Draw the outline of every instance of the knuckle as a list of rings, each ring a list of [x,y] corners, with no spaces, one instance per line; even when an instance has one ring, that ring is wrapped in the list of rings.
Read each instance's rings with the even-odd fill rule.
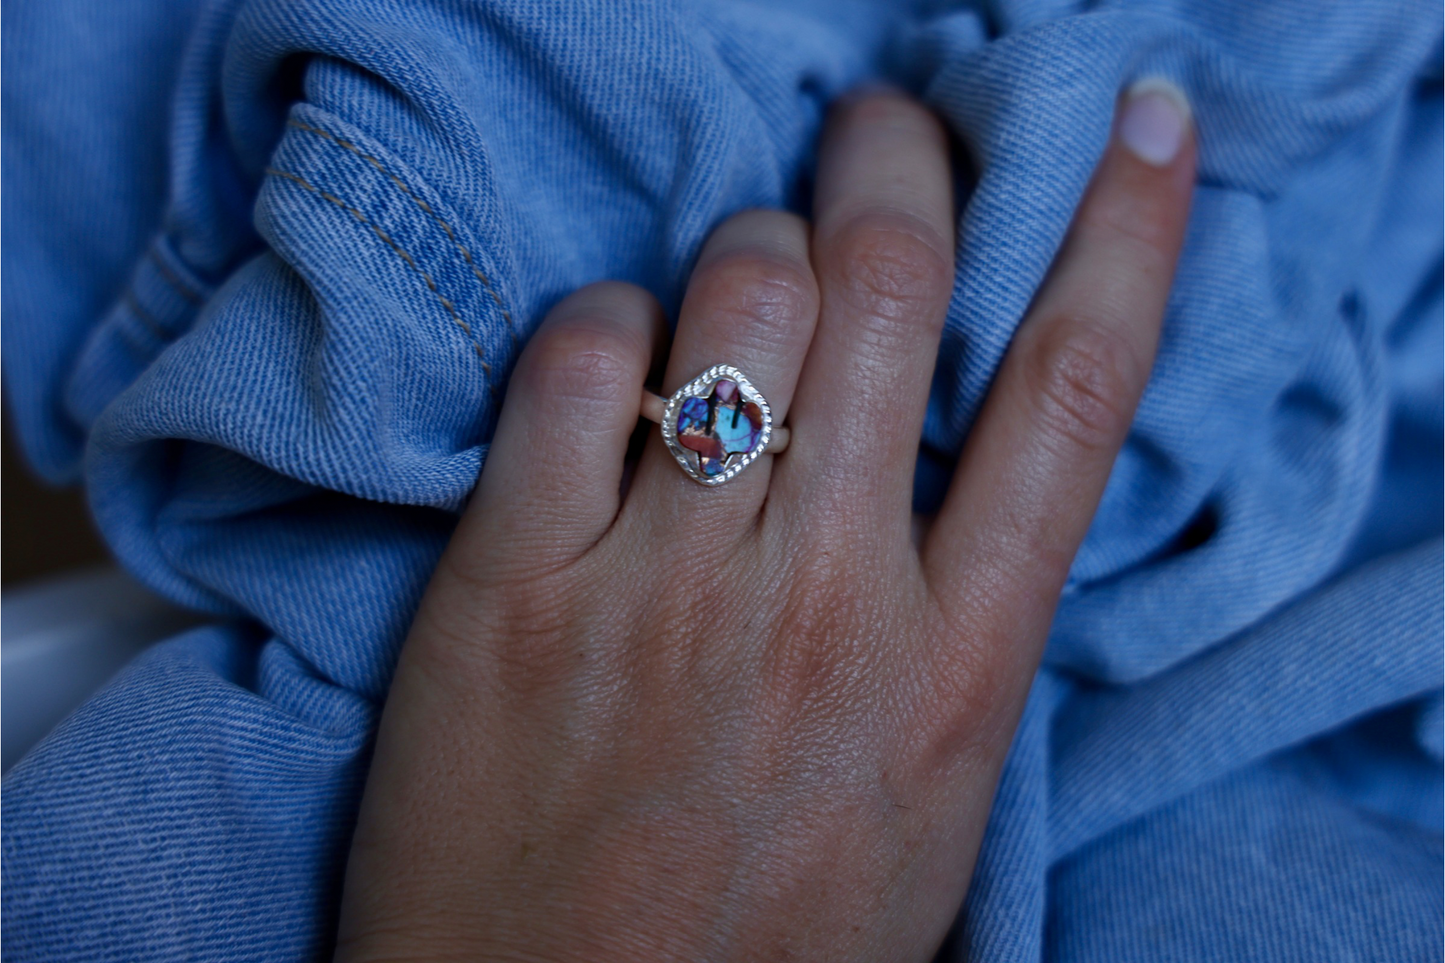
[[[827,262],[831,265],[830,278],[849,303],[866,314],[890,318],[914,312],[921,306],[938,304],[946,297],[952,282],[952,266],[942,253],[946,248],[933,229],[914,216],[895,212],[866,212],[855,218],[840,230],[833,241]]]
[[[942,620],[943,631],[931,649],[933,656],[931,675],[936,684],[941,703],[976,719],[988,716],[1004,701],[1007,664],[1019,648],[1018,630],[1005,619],[982,614],[988,608],[962,619]],[[978,602],[995,610],[1000,608],[998,599],[985,592],[976,596]]]
[[[994,722],[1004,701],[1000,682],[991,660],[980,658],[977,654],[984,644],[977,642],[962,646],[954,641],[948,655],[935,656],[930,667],[934,670],[926,692],[932,701],[931,710],[921,714],[926,723],[920,727],[925,743],[920,761],[927,770],[934,771],[947,768],[959,759],[985,751],[993,743]]]
[[[616,323],[603,318],[575,318],[563,323],[545,326],[536,333],[528,347],[528,362],[526,370],[531,386],[541,393],[570,399],[601,402],[614,401],[636,378],[643,352],[634,334]]]
[[[1021,639],[1018,624],[997,614],[1007,608],[1007,591],[979,585],[969,587],[967,613],[939,612],[934,624],[933,636],[919,664],[924,675],[917,689],[925,703],[917,709],[923,742],[920,760],[929,771],[949,767],[962,758],[983,756],[1008,743],[1014,723],[1011,712],[1033,672],[1033,661],[1019,657]]]
[[[523,700],[540,697],[564,684],[579,668],[580,635],[566,614],[565,599],[574,582],[561,573],[524,579],[488,580],[481,586],[456,595],[456,601],[444,607],[424,606],[408,643],[412,659],[440,688],[458,687],[471,693],[482,687],[502,696]],[[483,609],[464,600],[484,598],[492,603]]]
[[[896,644],[899,638],[913,636],[920,597],[909,592],[880,591],[881,587],[902,584],[920,590],[922,584],[912,582],[910,563],[879,549],[876,536],[869,540],[851,533],[818,529],[801,538],[789,558],[790,574],[781,590],[770,633],[760,658],[768,691],[785,718],[820,713],[839,718],[852,717],[865,706],[876,704],[881,681],[901,671]]]
[[[580,649],[567,634],[560,632],[539,633],[513,636],[507,645],[494,647],[489,653],[487,679],[492,690],[502,696],[521,702],[539,700],[562,689],[577,673]]]
[[[703,268],[693,280],[688,293],[689,300],[706,315],[709,321],[740,329],[743,336],[762,338],[768,343],[783,343],[789,331],[796,330],[795,321],[816,314],[818,299],[817,286],[810,267],[784,255],[754,250],[724,254]]]
[[[1125,338],[1104,325],[1071,317],[1046,324],[1042,331],[1026,349],[1024,370],[1040,424],[1050,433],[1089,450],[1107,450],[1118,444],[1128,427],[1143,379],[1135,351]]]
[[[826,560],[812,564],[793,580],[765,658],[772,691],[796,711],[854,705],[868,678],[865,653],[873,650],[867,643],[870,627],[886,621],[876,601],[856,591],[856,582],[843,563]]]

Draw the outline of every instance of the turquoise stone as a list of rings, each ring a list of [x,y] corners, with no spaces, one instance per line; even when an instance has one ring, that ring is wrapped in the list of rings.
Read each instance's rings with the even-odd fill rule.
[[[705,475],[714,476],[723,473],[734,458],[752,452],[760,441],[763,424],[762,410],[755,403],[744,401],[735,382],[721,378],[707,397],[691,397],[683,401],[679,408],[677,423],[678,444],[698,454],[699,470]]]

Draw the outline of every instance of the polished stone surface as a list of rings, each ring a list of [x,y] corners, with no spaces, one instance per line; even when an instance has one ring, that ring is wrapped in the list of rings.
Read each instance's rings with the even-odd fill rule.
[[[678,444],[698,454],[699,471],[710,476],[721,474],[734,456],[743,456],[757,448],[763,425],[762,412],[756,403],[743,401],[736,383],[727,379],[719,379],[707,397],[688,397],[679,407],[677,430]]]

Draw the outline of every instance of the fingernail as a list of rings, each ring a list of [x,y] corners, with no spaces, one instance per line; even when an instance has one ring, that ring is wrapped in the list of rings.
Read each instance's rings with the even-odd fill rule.
[[[1186,96],[1176,85],[1161,78],[1148,78],[1135,83],[1127,93],[1119,128],[1119,138],[1129,150],[1146,163],[1160,167],[1168,166],[1178,154],[1189,125],[1190,110]]]

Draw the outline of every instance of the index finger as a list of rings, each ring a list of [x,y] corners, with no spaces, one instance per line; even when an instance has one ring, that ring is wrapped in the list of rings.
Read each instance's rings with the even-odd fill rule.
[[[965,619],[980,611],[1003,613],[1010,625],[989,627],[1011,637],[1043,639],[1072,560],[1088,528],[1150,373],[1168,294],[1186,225],[1195,169],[1195,152],[1186,100],[1177,89],[1156,81],[1137,85],[1121,101],[1111,139],[1050,274],[1013,341],[962,456],[946,503],[924,546],[924,563],[937,599]],[[1015,653],[1033,663],[1038,653]],[[985,596],[988,606],[971,604]]]

